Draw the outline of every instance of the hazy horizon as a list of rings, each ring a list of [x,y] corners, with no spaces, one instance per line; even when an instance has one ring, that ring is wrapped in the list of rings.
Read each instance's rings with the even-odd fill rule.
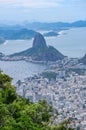
[[[81,20],[86,20],[86,0],[68,0],[70,1],[64,0],[23,0],[0,0],[0,16],[1,18],[0,23],[21,23],[25,21],[32,22],[60,22],[58,21],[65,22],[71,22]]]

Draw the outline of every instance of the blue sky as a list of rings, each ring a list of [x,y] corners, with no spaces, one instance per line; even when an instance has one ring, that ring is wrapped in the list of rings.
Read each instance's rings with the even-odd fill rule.
[[[45,22],[55,22],[57,21],[70,22],[78,20],[86,20],[86,0],[0,0],[0,22],[7,21],[12,21],[18,22],[27,21],[32,22],[36,21]]]

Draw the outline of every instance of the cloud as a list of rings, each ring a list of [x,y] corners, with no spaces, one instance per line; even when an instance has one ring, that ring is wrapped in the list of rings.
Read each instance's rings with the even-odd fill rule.
[[[10,3],[16,2],[21,0],[0,0],[0,3],[8,3],[9,1]],[[21,1],[22,1],[22,0]]]
[[[47,8],[54,7],[58,6],[61,1],[64,1],[62,0],[0,0],[0,7],[1,5],[5,6],[6,5],[10,6],[10,5],[14,7],[19,7],[20,6],[26,8]]]
[[[29,3],[22,3],[21,5],[24,7],[29,8],[27,7],[34,8],[42,8],[55,7],[59,4],[58,3],[52,2],[46,2],[42,1],[36,2],[36,0],[33,4],[33,2]]]

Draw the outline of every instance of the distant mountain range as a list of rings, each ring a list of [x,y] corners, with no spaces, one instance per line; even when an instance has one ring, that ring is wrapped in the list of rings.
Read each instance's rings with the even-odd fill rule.
[[[80,21],[82,20],[70,23],[59,22],[47,23],[43,23],[39,22],[27,23],[29,22],[20,25],[16,24],[18,25],[0,25],[0,37],[1,37],[7,40],[12,39],[10,40],[25,39],[30,39],[34,37],[37,32],[41,30],[42,32],[42,30],[47,31],[45,30],[49,31],[48,33],[44,33],[43,35],[48,37],[51,36],[58,36],[58,32],[62,30],[64,30],[76,27],[86,27],[86,21]]]
[[[23,24],[22,26],[27,27],[30,29],[39,30],[55,30],[68,29],[72,27],[86,27],[86,21],[84,21],[80,20],[80,21],[73,22],[71,23],[63,22],[59,22],[45,23],[38,22],[28,23],[28,22]]]

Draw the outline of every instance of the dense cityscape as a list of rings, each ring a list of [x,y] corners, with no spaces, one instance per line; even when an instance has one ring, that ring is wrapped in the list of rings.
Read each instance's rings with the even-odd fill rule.
[[[84,130],[86,129],[86,65],[82,64],[84,63],[79,63],[79,60],[76,58],[67,58],[67,57],[61,61],[47,63],[47,68],[42,74],[34,75],[33,77],[29,77],[24,80],[24,82],[23,82],[19,80],[16,84],[17,88],[16,89],[17,93],[25,98],[29,98],[31,102],[37,103],[39,100],[43,100],[43,99],[47,100],[48,104],[52,105],[54,109],[58,111],[59,114],[55,116],[54,122],[59,124],[60,123],[67,119],[71,119],[72,121],[72,123],[68,125],[70,125],[74,128],[78,127],[83,129]]]

